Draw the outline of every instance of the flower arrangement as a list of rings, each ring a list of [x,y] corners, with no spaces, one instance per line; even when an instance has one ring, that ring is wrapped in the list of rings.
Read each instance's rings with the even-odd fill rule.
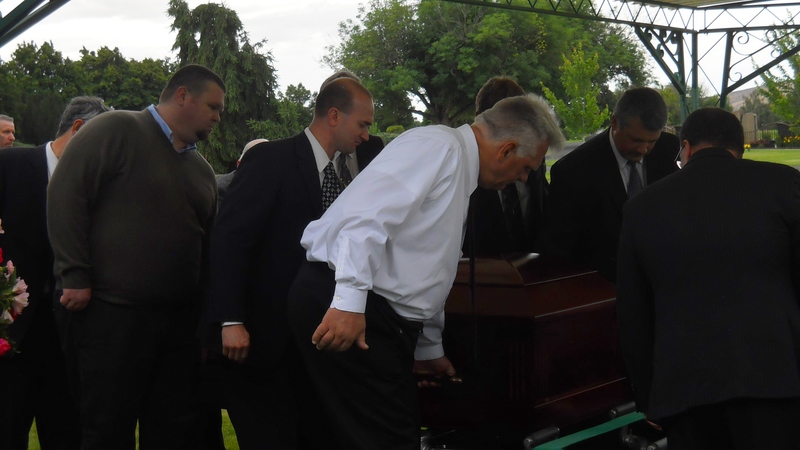
[[[3,266],[2,248],[0,248],[0,357],[7,354],[16,352],[12,342],[8,334],[8,329],[28,304],[28,299],[27,286],[23,280],[17,277],[15,268],[12,262],[8,261]],[[4,234],[0,220],[0,234]]]

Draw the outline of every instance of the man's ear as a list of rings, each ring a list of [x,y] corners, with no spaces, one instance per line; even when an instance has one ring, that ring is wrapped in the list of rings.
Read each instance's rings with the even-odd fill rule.
[[[684,149],[684,152],[687,162],[694,152],[691,145],[688,141],[689,140],[685,140],[681,142]]]
[[[505,159],[512,153],[516,154],[516,150],[517,146],[516,142],[512,141],[506,141],[499,146],[497,155],[499,160]]]
[[[174,95],[174,97],[177,103],[181,106],[186,102],[186,97],[189,92],[187,87],[183,86],[180,86],[176,91]]]
[[[615,114],[612,114],[611,119],[611,128],[613,131],[617,131],[618,127],[618,120]]]
[[[78,119],[73,122],[72,128],[71,126],[71,131],[73,134],[77,132],[85,123],[83,119]]]
[[[328,112],[327,116],[329,123],[329,125],[334,126],[337,124],[340,118],[341,113],[337,108],[333,107],[328,110]]]

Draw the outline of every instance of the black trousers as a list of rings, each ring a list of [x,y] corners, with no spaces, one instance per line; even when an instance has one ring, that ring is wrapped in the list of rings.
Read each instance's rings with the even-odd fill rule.
[[[293,387],[295,366],[288,359],[295,356],[293,352],[280,360],[274,370],[268,371],[246,364],[239,364],[228,360],[222,367],[222,381],[225,401],[231,422],[235,430],[240,450],[292,450],[296,448],[297,431],[296,400]]]
[[[372,292],[369,293],[366,312],[366,339],[369,349],[365,351],[355,346],[344,352],[319,351],[311,344],[311,336],[329,308],[335,285],[333,272],[323,263],[305,263],[301,268],[289,293],[288,306],[289,321],[304,369],[299,376],[307,378],[309,384],[300,401],[301,425],[309,427],[305,433],[301,428],[301,436],[317,438],[302,441],[303,448],[323,448],[358,450],[418,450],[420,445],[420,425],[416,382],[412,373],[414,349],[423,324],[404,319],[395,312],[384,298]]]
[[[109,303],[94,297],[83,311],[62,313],[60,317],[70,371],[79,402],[82,427],[82,450],[136,449],[134,432],[138,420],[140,449],[198,449],[200,399],[197,391],[200,352],[197,334],[198,315],[195,307],[158,308],[154,307],[136,307]]]
[[[80,446],[80,434],[77,407],[72,398],[67,380],[67,374],[59,337],[49,298],[36,305],[31,322],[17,354],[0,358],[0,378],[8,383],[0,401],[0,449],[15,450],[27,450],[29,433],[35,418],[39,442],[42,450],[77,450]]]
[[[797,428],[800,423],[800,399],[737,399],[718,404],[693,408],[684,413],[664,419],[664,428],[667,435],[669,450],[749,450],[758,449],[781,450],[800,450],[800,440],[797,436]]]

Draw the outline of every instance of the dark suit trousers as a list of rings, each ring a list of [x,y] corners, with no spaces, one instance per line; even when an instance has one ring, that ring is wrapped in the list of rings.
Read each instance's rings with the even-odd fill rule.
[[[222,367],[223,388],[229,416],[236,433],[240,450],[292,450],[296,448],[297,425],[296,408],[297,401],[293,389],[295,364],[291,363],[290,358],[296,358],[296,354],[287,350],[287,354],[278,363],[274,370],[265,370],[245,364],[240,364],[227,360]]]
[[[300,415],[309,429],[301,432],[301,436],[315,438],[316,442],[304,441],[304,448],[323,448],[358,450],[419,450],[420,436],[417,388],[413,373],[413,354],[422,324],[401,318],[384,298],[372,292],[369,293],[366,312],[366,339],[369,349],[365,351],[354,345],[346,352],[318,351],[311,343],[311,336],[329,308],[335,287],[334,274],[325,263],[304,263],[300,270],[290,291],[288,309],[289,321],[305,370],[301,376],[307,377],[310,385],[300,403],[301,407]]]
[[[142,450],[161,449],[195,449],[200,447],[194,440],[202,434],[198,429],[200,405],[197,389],[200,352],[197,337],[198,314],[194,307],[157,308],[120,305],[93,298],[85,310],[63,314],[59,319],[64,321],[62,330],[67,340],[65,351],[70,364],[70,373],[77,376],[72,385],[78,390],[82,428],[83,450],[133,450],[135,446],[135,426],[139,423],[139,446]]]
[[[77,418],[77,408],[71,396],[66,376],[65,363],[49,298],[32,311],[35,315],[19,348],[20,352],[10,357],[0,357],[0,378],[9,383],[4,390],[3,398],[0,402],[0,449],[15,450],[27,450],[29,433],[35,418],[41,450],[60,449],[67,450],[80,448],[80,431]]]
[[[664,420],[664,428],[667,434],[669,450],[749,450],[758,449],[781,450],[800,450],[800,440],[797,436],[797,428],[800,423],[800,399],[737,399],[718,404],[693,408],[688,411]]]

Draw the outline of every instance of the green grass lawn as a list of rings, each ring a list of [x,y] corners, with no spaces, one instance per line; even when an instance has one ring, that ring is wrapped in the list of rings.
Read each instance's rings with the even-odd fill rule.
[[[800,169],[800,149],[757,149],[746,150],[744,154],[744,159],[748,159],[758,161],[763,161],[784,164]],[[550,179],[549,169],[558,159],[558,157],[552,157],[547,159],[547,172],[546,177],[549,183]]]
[[[239,450],[238,442],[236,438],[235,432],[231,424],[228,414],[226,410],[222,410],[222,429],[225,446],[227,450]],[[30,433],[28,450],[40,450],[40,448],[35,422]]]
[[[744,158],[757,161],[764,161],[784,164],[796,167],[800,167],[800,149],[752,149],[744,153]]]

